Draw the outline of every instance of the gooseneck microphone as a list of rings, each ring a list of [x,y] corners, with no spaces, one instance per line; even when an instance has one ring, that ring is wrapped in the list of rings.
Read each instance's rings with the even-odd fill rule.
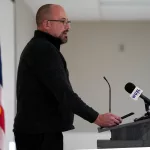
[[[150,99],[145,96],[141,93],[143,93],[143,90],[135,86],[133,83],[130,82],[125,85],[125,89],[130,95],[131,93],[130,97],[133,99],[137,100],[138,98],[139,97],[143,99],[146,104],[150,105]]]
[[[103,77],[108,84],[109,88],[109,113],[111,113],[111,87],[108,81],[105,76]]]

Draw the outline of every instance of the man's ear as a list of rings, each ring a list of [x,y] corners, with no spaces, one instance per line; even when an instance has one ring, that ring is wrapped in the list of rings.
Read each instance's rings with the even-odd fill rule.
[[[50,22],[51,21],[45,20],[44,19],[43,24],[44,27],[47,31],[50,27],[51,26]]]

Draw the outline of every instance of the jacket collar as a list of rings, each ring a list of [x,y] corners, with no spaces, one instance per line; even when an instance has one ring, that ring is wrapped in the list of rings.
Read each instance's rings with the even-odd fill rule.
[[[45,32],[39,30],[35,30],[34,35],[34,37],[40,37],[45,38],[55,46],[58,50],[59,51],[60,51],[60,47],[61,43],[60,39],[57,38]]]

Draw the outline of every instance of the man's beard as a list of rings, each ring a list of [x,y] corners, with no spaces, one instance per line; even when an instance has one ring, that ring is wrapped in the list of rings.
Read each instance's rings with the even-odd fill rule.
[[[59,37],[59,38],[61,42],[61,44],[63,44],[67,43],[68,39],[67,33],[68,31],[69,30],[62,32]]]

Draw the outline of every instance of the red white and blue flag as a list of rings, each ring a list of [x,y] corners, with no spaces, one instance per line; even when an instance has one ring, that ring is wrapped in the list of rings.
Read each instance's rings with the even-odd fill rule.
[[[4,111],[2,103],[2,89],[3,85],[2,72],[2,64],[1,49],[1,45],[0,48],[0,150],[3,150],[4,148],[4,142],[5,128],[5,120]]]

